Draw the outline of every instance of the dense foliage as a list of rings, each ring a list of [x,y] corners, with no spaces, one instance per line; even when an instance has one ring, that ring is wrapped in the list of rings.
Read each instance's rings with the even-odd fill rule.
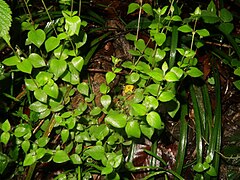
[[[157,177],[184,179],[186,168],[190,167],[193,176],[197,179],[217,178],[219,174],[220,158],[228,158],[221,154],[221,86],[216,58],[222,59],[223,63],[231,68],[236,76],[240,76],[240,52],[238,44],[239,40],[231,35],[234,29],[233,16],[230,11],[224,8],[218,9],[212,0],[203,10],[199,7],[187,15],[182,15],[180,3],[171,1],[164,6],[141,2],[128,4],[127,15],[132,18],[129,22],[125,22],[124,32],[125,38],[131,47],[125,56],[112,55],[110,60],[111,68],[107,70],[100,69],[103,80],[100,84],[96,84],[91,78],[90,72],[95,73],[90,68],[91,61],[104,42],[112,37],[121,39],[115,33],[116,29],[104,32],[109,28],[99,12],[90,10],[88,14],[81,14],[81,8],[92,8],[91,4],[87,1],[76,2],[71,0],[47,2],[39,1],[41,8],[28,1],[19,2],[17,8],[10,3],[0,0],[0,22],[2,50],[9,52],[1,61],[0,73],[2,100],[7,99],[2,105],[0,124],[1,143],[0,148],[0,173],[3,178],[25,177],[27,179],[36,178],[44,167],[57,167],[59,172],[53,178],[60,179],[96,179],[100,176],[107,179],[133,179],[135,174],[142,172],[145,179]],[[180,131],[175,165],[172,167],[157,153],[158,143],[165,132],[165,125],[169,118],[180,121]],[[218,48],[209,49],[212,53],[211,66],[207,72],[201,66],[198,53],[203,49],[208,47],[207,42],[216,34],[226,38],[233,48],[229,54]],[[194,113],[195,153],[190,162],[185,162],[188,140],[189,120],[189,108],[193,108]],[[152,147],[144,151],[149,156],[149,163],[145,166],[136,166],[133,160],[137,145],[141,142],[148,142]],[[213,88],[216,102],[214,108],[211,103],[208,88]],[[240,90],[240,80],[235,79],[234,84]],[[20,28],[16,35],[21,36],[20,40],[16,41],[15,29]],[[11,7],[18,11],[12,14]],[[232,159],[233,154],[228,154]],[[10,173],[8,167],[12,168]]]

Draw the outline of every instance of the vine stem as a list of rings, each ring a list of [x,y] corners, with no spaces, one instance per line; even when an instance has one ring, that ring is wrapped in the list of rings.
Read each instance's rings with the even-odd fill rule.
[[[45,10],[48,16],[50,21],[52,22],[53,21],[46,6],[44,0],[41,0]],[[54,31],[57,36],[57,32],[55,27],[53,23],[51,23]]]
[[[29,15],[30,19],[32,23],[33,25],[34,23],[34,22],[32,18],[32,15],[28,7],[26,0],[24,0],[25,5]]]

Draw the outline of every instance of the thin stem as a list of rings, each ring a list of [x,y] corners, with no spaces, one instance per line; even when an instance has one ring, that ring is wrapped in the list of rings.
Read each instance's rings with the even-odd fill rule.
[[[41,0],[45,10],[48,16],[50,21],[52,22],[54,20],[52,20],[48,10],[45,4],[44,0]],[[53,23],[51,23],[51,24],[56,35],[57,35],[57,32]]]
[[[30,19],[32,23],[33,25],[34,23],[34,22],[32,18],[32,15],[27,4],[26,0],[24,0],[25,5],[29,15]]]
[[[82,4],[81,0],[79,0],[79,4],[78,15],[79,17],[81,14],[81,2]]]
[[[137,29],[136,42],[138,39],[140,28],[141,15],[142,11],[142,0],[140,0],[140,7],[138,17],[138,22]]]

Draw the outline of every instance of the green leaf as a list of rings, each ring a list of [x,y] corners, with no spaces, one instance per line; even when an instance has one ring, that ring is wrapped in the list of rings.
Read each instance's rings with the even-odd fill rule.
[[[235,75],[240,76],[240,67],[239,67],[235,69],[234,72]]]
[[[208,3],[207,11],[212,13],[216,14],[217,10],[216,9],[215,2],[214,4],[213,0],[211,0],[209,4]]]
[[[28,59],[34,68],[38,68],[46,66],[46,64],[43,58],[39,55],[35,53],[31,53],[28,58]]]
[[[110,111],[108,115],[105,118],[105,122],[110,124],[111,125],[116,128],[121,128],[125,127],[127,120],[127,118],[125,114],[121,114],[115,111]]]
[[[188,25],[183,25],[179,27],[178,30],[184,33],[188,33],[193,31],[193,29]]]
[[[219,18],[216,14],[216,12],[212,12],[204,10],[202,10],[202,14],[201,15],[205,23],[208,23],[213,24],[219,21]]]
[[[67,67],[67,62],[65,60],[61,60],[53,59],[50,61],[50,66],[49,71],[53,73],[57,78],[59,77],[66,71]]]
[[[72,62],[73,65],[80,73],[84,64],[84,59],[80,56],[76,56],[78,57],[74,57],[71,62]]]
[[[36,77],[36,80],[40,87],[41,86],[42,86],[46,84],[50,81],[53,76],[53,74],[48,72],[42,71],[41,72],[40,71]]]
[[[59,93],[59,89],[57,84],[56,83],[50,84],[49,83],[47,84],[43,87],[43,89],[47,95],[48,95],[53,98],[57,99]]]
[[[65,17],[66,22],[65,27],[66,30],[69,36],[71,36],[75,34],[78,35],[80,31],[81,21],[81,20],[79,16],[74,16],[72,17]]]
[[[138,39],[140,40],[135,41],[135,43],[134,43],[136,48],[141,52],[143,52],[146,47],[145,43],[143,39]]]
[[[159,90],[160,86],[159,84],[150,84],[150,85],[146,87],[146,92],[148,92],[153,95],[156,96],[160,95],[159,94]]]
[[[106,75],[106,80],[107,84],[108,84],[114,80],[116,76],[116,74],[112,72],[107,72]]]
[[[11,127],[11,126],[8,120],[7,120],[2,124],[1,129],[5,132],[10,131]]]
[[[233,16],[231,12],[224,8],[220,10],[220,18],[223,22],[228,23],[226,22],[231,22],[233,20]]]
[[[168,72],[167,73],[165,76],[166,81],[170,82],[174,82],[179,81],[179,79],[175,73],[170,71]]]
[[[199,173],[204,171],[203,164],[201,163],[197,163],[193,168],[194,171],[199,172]]]
[[[240,90],[240,80],[236,80],[238,81],[234,81],[233,83],[235,87],[239,90]]]
[[[101,174],[104,175],[111,174],[113,172],[113,168],[110,166],[106,166],[108,167],[104,167],[101,171]]]
[[[87,83],[85,82],[81,82],[83,83],[78,84],[77,89],[80,93],[86,96],[90,95],[89,94],[89,87]]]
[[[100,107],[95,107],[91,110],[90,115],[95,116],[99,115],[101,112],[102,111]]]
[[[189,76],[194,77],[199,77],[203,75],[202,70],[201,72],[198,68],[194,67],[190,67],[190,68],[191,69],[186,72]]]
[[[153,17],[153,13],[152,6],[150,4],[146,3],[142,6],[142,7],[145,12],[149,15],[152,15]]]
[[[125,129],[126,132],[129,138],[130,137],[140,138],[141,134],[141,133],[138,121],[130,121],[128,122],[127,123]]]
[[[107,109],[110,105],[112,100],[111,101],[111,96],[107,95],[105,95],[101,96],[101,100],[100,98],[101,103],[103,106],[103,107]]]
[[[162,65],[162,69],[164,73],[165,74],[168,69],[168,65],[166,61],[164,61],[164,63]]]
[[[19,126],[15,129],[14,134],[16,137],[21,137],[27,134],[28,132],[27,128],[24,126]]]
[[[47,150],[44,148],[38,148],[36,151],[36,158],[39,159],[40,159],[46,154]]]
[[[64,143],[68,140],[69,134],[69,130],[68,129],[64,129],[61,131],[61,135],[62,143]]]
[[[50,139],[51,138],[49,138],[45,136],[42,137],[36,140],[36,144],[40,147],[42,148],[42,147],[46,146]]]
[[[163,33],[157,33],[155,34],[154,35],[154,39],[159,47],[160,46],[166,41],[166,35]]]
[[[8,165],[9,161],[10,163],[10,158],[6,155],[0,152],[0,174],[3,174],[4,171]]]
[[[1,141],[1,142],[5,144],[6,146],[10,138],[10,133],[6,131],[4,133],[3,131],[0,137]]]
[[[37,101],[33,103],[29,106],[30,109],[36,112],[42,112],[46,110],[47,110],[48,106],[47,105],[42,103],[38,101]]]
[[[139,8],[140,8],[140,5],[136,3],[131,3],[128,7],[127,15],[128,14],[133,13],[133,12]]]
[[[32,69],[32,65],[28,59],[24,59],[22,62],[17,63],[17,68],[21,71],[25,73],[31,74]]]
[[[39,48],[40,48],[41,44],[42,45],[46,38],[46,34],[45,33],[42,29],[37,29],[39,30],[30,30],[28,33],[28,40]]]
[[[206,173],[211,176],[217,176],[218,175],[215,169],[211,164],[210,167],[207,171]]]
[[[162,50],[159,48],[157,48],[155,55],[155,61],[158,62],[164,59],[165,55],[166,57],[166,52]]]
[[[102,94],[106,94],[110,91],[110,87],[108,86],[104,83],[103,82],[100,86],[100,91]]]
[[[140,104],[135,104],[134,103],[130,104],[130,105],[132,109],[132,114],[138,116],[142,116],[146,115],[147,111],[147,109],[144,105]]]
[[[148,124],[152,127],[156,129],[162,129],[162,123],[160,115],[156,112],[155,111],[151,111],[151,112],[147,114],[146,120]]]
[[[175,94],[171,91],[165,91],[161,93],[158,99],[162,102],[166,102],[172,100],[175,96]]]
[[[209,31],[206,29],[199,29],[201,30],[196,30],[196,33],[200,36],[205,37],[210,35]]]
[[[125,37],[127,40],[134,41],[136,40],[136,35],[134,35],[130,33],[129,33],[125,35]]]
[[[233,30],[234,29],[234,25],[231,23],[222,23],[219,25],[219,29],[226,34],[230,34]]]
[[[47,52],[49,52],[53,50],[57,47],[59,46],[60,42],[61,41],[57,38],[52,36],[48,38],[45,42],[45,48]]]
[[[145,96],[145,98],[142,104],[148,109],[146,110],[150,110],[153,109],[153,110],[157,109],[159,104],[157,99],[155,97],[151,96]]]
[[[37,100],[43,102],[43,103],[47,103],[47,94],[45,93],[46,92],[41,89],[38,89],[34,91],[34,95]]]
[[[7,58],[2,61],[3,64],[7,66],[14,66],[18,64],[20,62],[21,62],[19,58],[20,57],[14,56],[10,56],[12,57]]]
[[[93,146],[85,151],[85,155],[86,154],[90,156],[95,160],[103,160],[101,159],[105,158],[105,150],[103,146],[97,145],[98,146]]]
[[[170,71],[175,73],[175,74],[178,78],[179,80],[181,78],[184,72],[183,70],[177,67],[172,67]]]
[[[11,9],[10,9],[8,4],[5,1],[1,0],[0,1],[0,17],[1,21],[0,22],[0,37],[3,37],[5,40],[6,35],[10,34],[9,33],[10,28],[11,26],[12,18],[11,13],[12,15]],[[9,38],[7,43],[10,44],[9,40]]]
[[[75,164],[82,164],[82,162],[81,157],[77,154],[72,154],[70,157],[70,158],[74,165]]]
[[[128,79],[129,81],[128,80],[129,84],[133,84],[137,82],[138,81],[140,77],[138,73],[133,72],[132,75],[131,73]]]
[[[30,143],[29,140],[26,140],[22,142],[21,146],[25,154],[26,153],[27,153],[30,147]]]
[[[151,138],[154,133],[154,128],[146,124],[142,124],[144,125],[140,125],[140,127],[142,134],[146,136],[147,138],[151,139]]]
[[[29,166],[35,163],[37,159],[36,158],[36,157],[33,152],[28,154],[27,154],[24,160],[23,165],[24,166]]]
[[[158,68],[154,68],[151,72],[148,73],[149,76],[158,81],[162,81],[163,79],[163,71],[162,70]]]
[[[53,161],[56,163],[63,163],[68,161],[69,160],[70,160],[66,152],[62,150],[57,150],[53,157]]]

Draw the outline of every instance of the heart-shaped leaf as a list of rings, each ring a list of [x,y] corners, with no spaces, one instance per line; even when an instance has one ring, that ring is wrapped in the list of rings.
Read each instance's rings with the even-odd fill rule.
[[[4,63],[2,64],[9,66],[13,66],[17,65],[20,61],[20,60],[17,56],[13,56],[8,58],[7,58],[1,62]]]
[[[74,57],[71,62],[72,62],[73,65],[80,73],[84,64],[84,59],[80,56],[76,57]]]
[[[42,29],[37,29],[39,30],[32,30],[28,32],[28,40],[39,48],[40,48],[41,44],[42,45],[46,38],[46,34],[45,33]]]
[[[32,65],[28,59],[24,59],[22,62],[17,63],[17,68],[21,71],[25,73],[31,74],[32,69]]]
[[[50,66],[49,71],[53,73],[57,78],[59,77],[66,71],[67,67],[67,62],[64,60],[62,60],[52,59],[50,63]]]
[[[47,95],[51,96],[49,97],[57,98],[59,93],[58,85],[56,83],[50,84],[49,83],[47,84],[43,87],[43,89]]]
[[[53,157],[53,161],[56,163],[62,163],[67,161],[70,160],[70,159],[65,151],[61,150],[57,150],[54,156]]]
[[[46,64],[43,58],[39,55],[35,53],[31,53],[28,58],[28,59],[33,66],[34,68],[38,68],[46,66]]]
[[[103,107],[107,109],[111,103],[111,96],[107,95],[103,95],[100,100],[101,100],[101,105],[102,103]]]
[[[61,41],[57,38],[52,36],[48,38],[45,42],[45,47],[47,52],[49,52],[53,50],[57,47],[59,46],[60,42]]]
[[[158,33],[154,34],[154,39],[156,42],[158,46],[160,46],[164,43],[166,39],[166,35],[163,33]]]

